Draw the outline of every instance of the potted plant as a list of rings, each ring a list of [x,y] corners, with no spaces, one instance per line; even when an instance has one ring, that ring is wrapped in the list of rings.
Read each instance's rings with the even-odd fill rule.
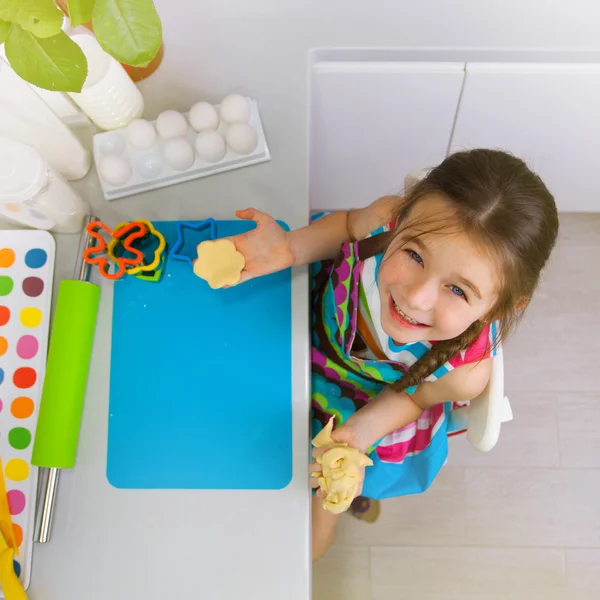
[[[58,5],[65,5],[63,0],[0,0],[0,44],[4,43],[6,57],[11,66],[20,77],[38,87],[54,91],[71,92],[81,92],[87,73],[87,62],[81,49],[62,29],[64,14]],[[161,22],[152,0],[68,0],[67,6],[72,26],[89,24],[102,48],[122,64],[134,67],[146,67],[157,54],[162,44],[162,31]]]

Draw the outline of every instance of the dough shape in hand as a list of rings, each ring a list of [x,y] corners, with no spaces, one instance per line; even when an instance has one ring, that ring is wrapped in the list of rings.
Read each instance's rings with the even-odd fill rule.
[[[313,473],[313,476],[318,477],[319,486],[326,494],[323,504],[324,509],[334,514],[338,514],[347,510],[351,504],[356,494],[362,478],[361,469],[373,465],[373,461],[367,456],[355,448],[351,447],[344,443],[335,443],[331,436],[333,428],[334,418],[332,417],[327,424],[312,441],[313,446],[317,448],[323,447],[327,448],[324,454],[316,458],[316,462],[322,466],[321,472]]]
[[[212,289],[216,289],[237,284],[241,278],[241,273],[245,264],[245,260],[242,254],[236,250],[234,243],[230,240],[226,239],[204,241],[197,246],[198,257],[195,261],[193,267],[194,274],[207,281],[209,285]]]

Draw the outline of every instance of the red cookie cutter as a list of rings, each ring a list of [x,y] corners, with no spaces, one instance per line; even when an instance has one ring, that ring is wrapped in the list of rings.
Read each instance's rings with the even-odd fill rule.
[[[120,278],[126,273],[127,267],[143,264],[144,258],[143,253],[131,246],[131,242],[144,237],[147,233],[147,227],[142,223],[134,221],[119,227],[114,232],[100,221],[93,221],[87,225],[86,230],[93,239],[97,240],[98,244],[85,250],[82,257],[86,263],[98,266],[100,274],[107,279],[115,281]],[[108,257],[107,248],[107,243],[99,231],[103,231],[112,239],[123,239],[122,244],[123,248],[132,253],[131,257],[120,257],[116,259],[117,270],[111,274],[110,269],[111,262]],[[99,256],[92,255],[99,254]]]

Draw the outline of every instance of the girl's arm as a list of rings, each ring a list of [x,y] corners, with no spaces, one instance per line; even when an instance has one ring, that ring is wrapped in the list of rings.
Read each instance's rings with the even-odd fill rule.
[[[391,388],[384,389],[376,398],[359,410],[331,434],[336,442],[344,442],[364,452],[384,436],[417,420],[426,408],[452,400],[460,402],[469,401],[476,397],[485,389],[491,373],[491,360],[487,359],[473,365],[464,365],[450,372],[435,382],[423,382],[412,396],[404,392],[397,393]]]
[[[335,257],[345,242],[365,239],[370,232],[391,221],[395,211],[402,202],[402,198],[395,196],[385,196],[364,209],[337,212],[327,215],[308,226],[287,233],[271,216],[251,208],[237,211],[236,215],[241,219],[255,221],[256,227],[249,231],[229,238],[244,257],[246,263],[239,283],[285,269]]]
[[[365,208],[331,213],[303,228],[290,232],[290,245],[294,259],[294,264],[298,266],[335,257],[345,242],[365,239],[372,231],[390,222],[402,201],[400,196],[384,196]]]

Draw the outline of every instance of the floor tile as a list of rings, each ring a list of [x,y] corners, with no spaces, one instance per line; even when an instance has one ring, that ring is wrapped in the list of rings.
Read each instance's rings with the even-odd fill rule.
[[[313,568],[313,600],[370,600],[370,549],[366,547],[355,547],[334,544],[327,553]]]
[[[514,416],[513,421],[503,424],[497,445],[490,452],[484,453],[478,451],[469,443],[466,434],[450,438],[449,465],[455,467],[479,466],[483,468],[506,467],[559,467],[558,427],[557,408],[554,394],[547,392],[515,392],[509,396]],[[600,422],[598,430],[600,436]]]

